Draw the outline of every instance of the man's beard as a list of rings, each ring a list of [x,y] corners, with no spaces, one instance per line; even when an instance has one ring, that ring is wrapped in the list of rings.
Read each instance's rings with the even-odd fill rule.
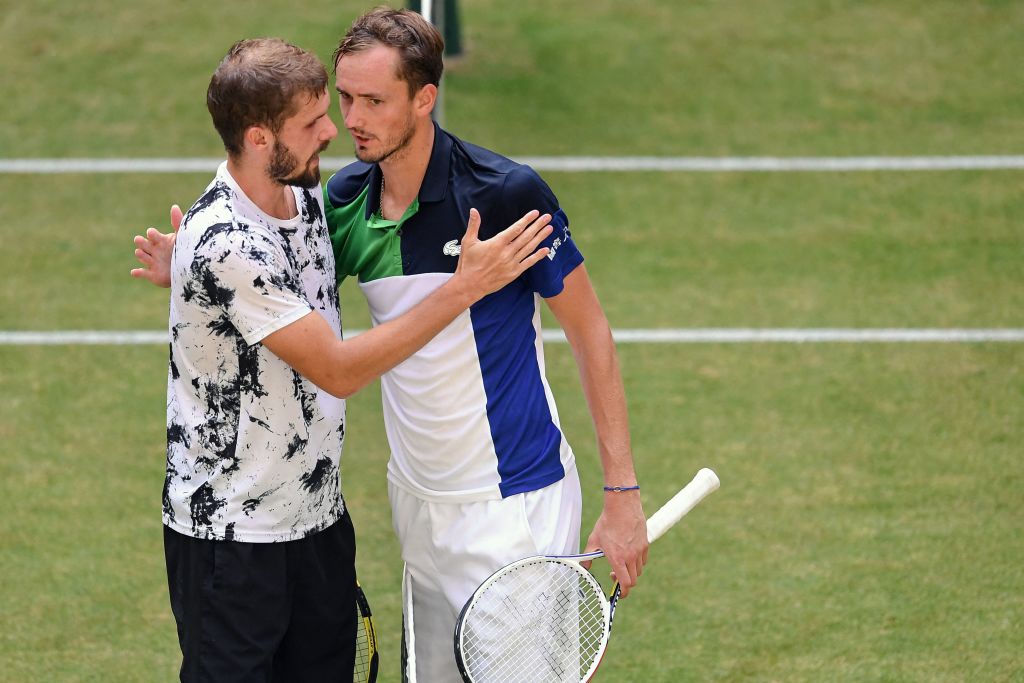
[[[396,155],[403,151],[407,148],[415,133],[415,123],[410,115],[407,126],[400,135],[389,139],[390,146],[383,151],[373,154],[360,150],[356,148],[355,152],[358,159],[363,162],[372,164],[379,163]]]
[[[311,168],[312,155],[300,172],[295,170],[300,166],[298,160],[288,147],[279,141],[275,139],[273,153],[267,168],[267,175],[277,183],[309,189],[320,186],[320,171],[318,163]],[[318,150],[317,155],[328,147],[329,141],[325,141]]]

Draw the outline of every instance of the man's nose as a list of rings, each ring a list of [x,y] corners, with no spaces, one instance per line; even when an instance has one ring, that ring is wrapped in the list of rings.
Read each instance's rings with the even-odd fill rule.
[[[321,139],[325,141],[333,140],[338,135],[338,128],[328,116],[327,120],[327,124],[321,134]]]
[[[361,109],[354,101],[349,107],[347,112],[344,112],[344,121],[345,125],[348,129],[359,128],[362,121],[362,114]]]

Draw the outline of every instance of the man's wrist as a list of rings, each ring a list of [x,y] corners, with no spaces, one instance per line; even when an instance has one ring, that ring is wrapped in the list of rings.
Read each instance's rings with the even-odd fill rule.
[[[622,485],[611,485],[605,484],[603,490],[607,493],[618,493],[630,491],[637,491],[641,488],[638,484],[621,486]]]
[[[464,275],[460,273],[455,273],[445,285],[446,291],[446,297],[458,303],[461,309],[467,309],[478,300],[483,297],[471,285],[470,280]]]

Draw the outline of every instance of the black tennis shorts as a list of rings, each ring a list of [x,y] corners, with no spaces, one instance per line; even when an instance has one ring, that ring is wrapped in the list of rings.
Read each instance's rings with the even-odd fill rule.
[[[275,683],[352,682],[356,628],[355,581],[355,539],[350,517],[347,512],[342,519],[326,529],[300,540],[276,543],[251,543],[195,539],[164,527],[165,552],[171,605],[183,658],[180,676],[184,683],[271,682]]]

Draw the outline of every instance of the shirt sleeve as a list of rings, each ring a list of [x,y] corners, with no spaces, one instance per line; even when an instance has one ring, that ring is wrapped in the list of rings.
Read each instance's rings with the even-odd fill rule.
[[[549,298],[562,292],[565,277],[584,261],[583,257],[572,238],[569,226],[569,220],[550,188],[534,170],[527,166],[521,166],[507,176],[504,193],[509,206],[515,208],[513,222],[532,209],[552,215],[551,225],[554,231],[541,243],[550,249],[547,257],[530,268],[523,276],[531,289],[544,298]]]
[[[228,226],[213,226],[197,248],[192,270],[212,304],[219,306],[230,323],[250,346],[260,342],[268,335],[307,315],[313,308],[302,293],[301,285],[282,248],[260,230],[232,225]]]

